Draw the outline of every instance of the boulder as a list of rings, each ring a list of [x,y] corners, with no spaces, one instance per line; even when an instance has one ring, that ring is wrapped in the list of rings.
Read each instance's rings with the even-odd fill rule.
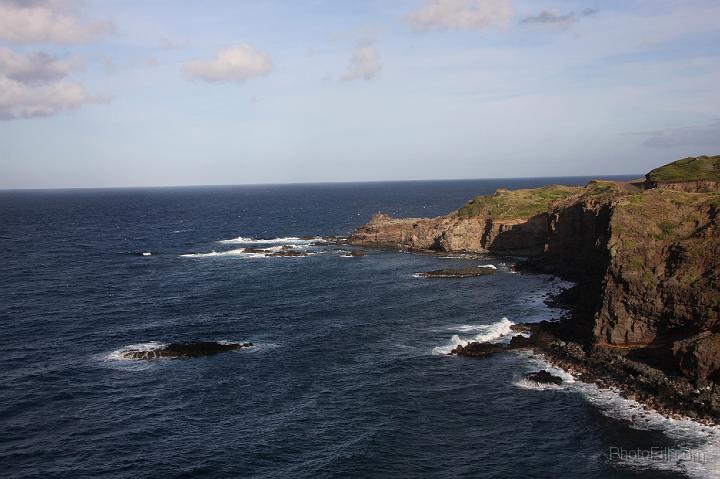
[[[680,341],[676,341],[673,345],[673,354],[677,361],[679,367],[685,375],[694,379],[698,385],[704,386],[709,382],[716,382],[717,376],[720,375],[720,333],[713,333],[707,331]]]

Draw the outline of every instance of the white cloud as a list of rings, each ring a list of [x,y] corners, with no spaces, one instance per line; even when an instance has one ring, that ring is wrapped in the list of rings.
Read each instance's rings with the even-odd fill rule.
[[[107,102],[109,100],[92,96],[80,85],[68,83],[62,81],[44,85],[29,85],[4,77],[0,77],[0,120],[9,120],[45,116],[49,116],[64,110],[78,109],[82,104]]]
[[[112,30],[112,24],[101,21],[86,21],[82,16],[79,2],[71,0],[0,0],[0,38],[12,43],[81,43],[91,41]]]
[[[382,70],[383,65],[377,50],[372,46],[365,46],[354,49],[348,68],[342,79],[345,80],[351,80],[360,79],[371,80]]]
[[[0,75],[19,82],[31,84],[38,83],[44,83],[55,80],[61,79],[73,71],[83,67],[83,61],[76,57],[64,59],[55,58],[48,54],[43,52],[34,52],[27,55],[23,55],[16,53],[9,49],[0,47]]]
[[[49,116],[61,111],[75,109],[84,104],[92,103],[107,102],[107,99],[92,96],[80,85],[64,82],[63,78],[73,71],[82,67],[82,63],[78,58],[60,59],[43,52],[36,52],[22,55],[0,46],[0,120],[9,120],[42,116]]]
[[[489,27],[505,25],[511,21],[514,15],[514,11],[511,0],[426,0],[422,6],[409,14],[409,20],[417,28],[421,30],[481,30]]]
[[[183,72],[190,78],[213,82],[241,82],[250,78],[268,74],[273,67],[269,55],[258,51],[246,44],[231,46],[219,51],[213,60],[193,60],[183,65]]]

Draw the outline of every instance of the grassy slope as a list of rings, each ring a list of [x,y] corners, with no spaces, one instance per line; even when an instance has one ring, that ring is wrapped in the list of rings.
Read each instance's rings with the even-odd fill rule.
[[[478,196],[458,210],[458,216],[463,217],[485,216],[489,218],[500,219],[528,218],[547,211],[549,204],[553,201],[565,198],[583,191],[583,188],[558,185],[550,185],[541,188],[531,189],[523,189],[511,191],[507,190],[498,190],[495,194],[488,196]]]
[[[652,170],[646,176],[649,181],[656,182],[671,182],[694,181],[704,180],[713,181],[720,181],[720,156],[701,156],[696,158],[691,157],[679,160]]]
[[[551,185],[540,188],[513,190],[499,190],[493,195],[476,197],[457,211],[459,217],[471,217],[482,216],[494,219],[517,219],[528,218],[547,211],[550,203],[575,195],[586,198],[593,197],[598,198],[629,194],[627,186],[617,182],[596,180],[589,183],[586,188],[557,185]],[[646,175],[647,180],[657,182],[673,182],[707,180],[712,181],[720,181],[720,156],[702,156],[694,158],[687,158],[673,162],[653,170]],[[711,195],[711,201],[717,201],[717,196]],[[639,201],[639,197],[635,195],[634,201]]]

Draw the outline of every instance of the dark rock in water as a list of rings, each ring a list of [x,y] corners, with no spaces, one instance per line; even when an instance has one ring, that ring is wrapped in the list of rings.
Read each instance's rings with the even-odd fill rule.
[[[249,247],[245,247],[242,251],[243,253],[258,254],[266,254],[269,252],[266,250],[257,248]]]
[[[354,257],[360,257],[365,255],[364,250],[362,249],[354,249],[356,250],[352,250],[349,254]]]
[[[348,244],[348,240],[346,237],[336,236],[327,236],[321,238],[311,245],[317,246],[338,245],[344,245]],[[312,238],[315,239],[317,238]]]
[[[310,255],[306,252],[293,249],[293,247],[289,246],[284,246],[278,251],[274,251],[266,249],[252,248],[250,247],[242,249],[244,253],[255,254],[261,254],[270,257],[302,257]]]
[[[448,268],[419,273],[419,276],[424,277],[429,277],[438,278],[443,277],[458,278],[482,276],[495,274],[496,272],[495,268],[485,267],[466,267],[468,268],[452,269]]]
[[[301,251],[287,250],[281,250],[283,251],[271,252],[266,252],[266,256],[273,257],[302,257],[309,256],[309,254],[305,252]]]
[[[503,352],[508,350],[507,346],[497,344],[482,342],[472,342],[464,346],[460,345],[453,349],[450,354],[455,354],[459,356],[473,357],[480,358],[484,358],[499,352]]]
[[[540,384],[550,384],[561,385],[563,381],[560,377],[554,375],[545,370],[541,370],[541,371],[529,373],[526,375],[526,379]]]
[[[148,360],[162,358],[196,357],[213,355],[221,352],[245,348],[254,346],[252,343],[221,343],[210,341],[206,342],[191,342],[173,343],[150,350],[129,350],[122,352],[122,357],[126,359],[135,359]]]

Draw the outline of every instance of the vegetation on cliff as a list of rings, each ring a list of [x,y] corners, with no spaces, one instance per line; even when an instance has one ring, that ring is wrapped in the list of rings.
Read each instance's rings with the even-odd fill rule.
[[[673,162],[652,170],[646,175],[646,179],[651,182],[659,183],[666,182],[709,181],[720,182],[720,156],[701,156],[697,157],[689,157]]]
[[[541,188],[512,190],[498,189],[493,195],[479,196],[473,199],[457,211],[460,217],[468,218],[481,216],[491,219],[506,219],[527,218],[547,212],[550,203],[584,191],[579,187],[575,187],[559,185],[550,185]]]

